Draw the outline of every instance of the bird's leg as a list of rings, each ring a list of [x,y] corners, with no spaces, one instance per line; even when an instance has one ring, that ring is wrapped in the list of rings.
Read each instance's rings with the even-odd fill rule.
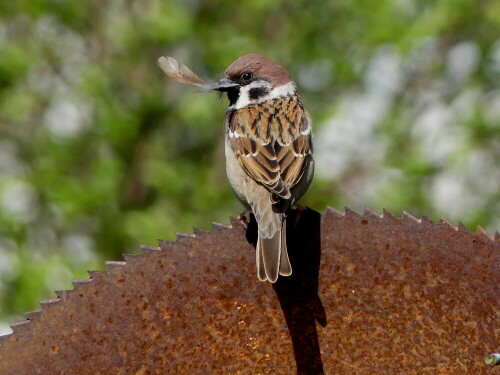
[[[295,215],[294,225],[295,227],[297,226],[299,221],[302,214],[306,209],[306,208],[298,203],[295,203],[296,210]]]
[[[238,218],[243,227],[246,232],[247,229],[249,224],[246,215],[249,211],[246,207],[242,212],[239,213]]]

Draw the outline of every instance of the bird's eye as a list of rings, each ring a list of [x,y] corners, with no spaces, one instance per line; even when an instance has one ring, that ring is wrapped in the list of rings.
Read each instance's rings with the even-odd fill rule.
[[[244,81],[248,81],[252,79],[253,75],[251,72],[246,72],[241,75],[241,79]]]

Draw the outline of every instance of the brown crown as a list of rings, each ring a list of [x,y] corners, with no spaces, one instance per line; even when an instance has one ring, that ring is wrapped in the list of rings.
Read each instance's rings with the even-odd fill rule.
[[[244,73],[251,72],[254,77],[261,77],[269,80],[274,87],[285,84],[293,80],[286,69],[281,64],[277,63],[266,57],[258,54],[248,54],[238,58],[226,69],[225,74],[227,77],[234,80],[239,77]]]

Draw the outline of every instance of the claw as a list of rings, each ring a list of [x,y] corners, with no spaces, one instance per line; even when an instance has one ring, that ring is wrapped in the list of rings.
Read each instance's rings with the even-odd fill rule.
[[[245,231],[247,230],[249,223],[247,218],[246,215],[249,211],[249,210],[245,208],[242,212],[239,213],[238,218]]]

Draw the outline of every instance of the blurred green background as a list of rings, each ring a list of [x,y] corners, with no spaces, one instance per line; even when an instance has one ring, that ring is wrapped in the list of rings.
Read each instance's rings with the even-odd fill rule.
[[[222,142],[222,124],[226,102],[211,94],[203,95],[166,78],[154,62],[161,55],[172,55],[205,78],[217,78],[236,57],[248,53],[262,53],[285,65],[297,82],[304,103],[314,119],[315,131],[316,178],[302,203],[322,212],[326,205],[363,210],[365,204],[378,212],[385,208],[400,216],[404,209],[417,216],[424,214],[437,221],[443,215],[455,223],[460,219],[473,231],[479,223],[492,234],[500,225],[500,1],[461,0],[297,1],[258,0],[228,1],[181,0],[105,1],[91,0],[0,0],[0,311],[1,333],[9,333],[8,322],[23,318],[23,312],[38,309],[38,299],[54,298],[53,289],[72,289],[70,279],[87,278],[87,269],[104,269],[103,260],[121,260],[121,253],[137,253],[139,244],[156,245],[156,238],[175,239],[175,231],[191,232],[193,226],[209,229],[212,221],[227,222],[242,209],[226,183]]]

